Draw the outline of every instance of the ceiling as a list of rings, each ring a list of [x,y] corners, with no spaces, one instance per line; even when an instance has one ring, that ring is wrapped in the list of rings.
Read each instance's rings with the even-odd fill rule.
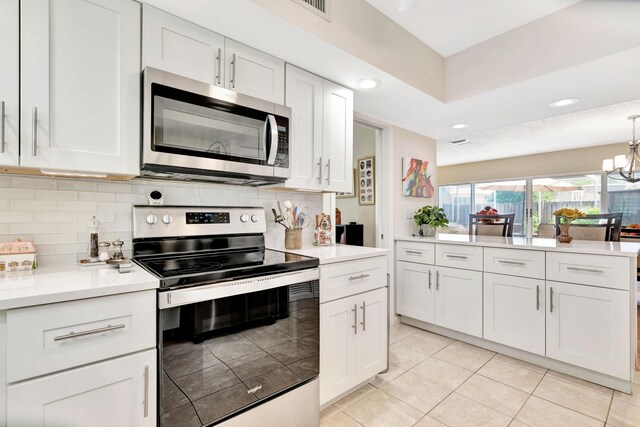
[[[508,31],[481,42],[489,33],[473,29],[465,39],[464,45],[480,42],[447,58],[445,62],[449,85],[447,91],[459,93],[454,99],[442,102],[372,65],[263,8],[250,0],[192,0],[185,2],[170,0],[143,0],[171,13],[280,58],[292,64],[354,89],[355,111],[436,139],[438,143],[438,165],[444,165],[626,141],[631,131],[625,117],[640,111],[640,32],[636,29],[640,18],[640,1],[632,0],[539,0],[526,2],[519,0],[456,0],[442,1],[422,0],[417,8],[455,3],[459,10],[480,10],[474,5],[481,2],[487,9],[483,19],[492,19],[494,14],[506,15],[493,27],[493,32]],[[441,16],[441,31],[451,43],[458,43],[458,35],[446,30],[456,25],[458,18],[447,14]],[[364,77],[376,78],[383,84],[374,90],[364,91],[356,89],[356,81]],[[577,97],[581,102],[565,108],[549,108],[549,102],[565,97]],[[474,143],[455,147],[447,141],[469,137]],[[469,124],[468,129],[454,130],[450,125],[461,122]],[[508,28],[536,17],[542,17],[513,29]],[[502,13],[496,12],[496,3],[504,6]],[[533,11],[531,4],[543,4]],[[396,5],[399,0],[383,0]],[[512,5],[517,3],[520,9],[514,10]]]
[[[582,0],[536,0],[530,1],[510,0],[416,0],[417,4],[406,0],[366,0],[372,5],[441,55],[446,57],[482,42],[576,3]],[[404,2],[417,5],[402,12],[399,6]]]

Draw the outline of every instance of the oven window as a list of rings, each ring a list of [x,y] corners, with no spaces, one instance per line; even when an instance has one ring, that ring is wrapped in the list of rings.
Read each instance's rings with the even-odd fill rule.
[[[288,391],[317,377],[319,372],[319,313],[318,282],[315,281],[194,304],[160,311],[162,329],[160,341],[162,382],[161,387],[161,418],[163,426],[206,425],[220,422],[266,399]]]

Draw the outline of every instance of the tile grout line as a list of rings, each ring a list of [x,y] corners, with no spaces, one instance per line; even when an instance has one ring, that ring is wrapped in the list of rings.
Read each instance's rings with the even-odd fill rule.
[[[611,413],[613,398],[614,400],[615,391],[614,391],[611,396],[611,398],[608,409],[605,421],[605,425],[608,423],[609,417]]]

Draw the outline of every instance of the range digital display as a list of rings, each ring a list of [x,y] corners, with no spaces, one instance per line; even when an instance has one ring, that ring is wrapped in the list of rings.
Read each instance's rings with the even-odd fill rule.
[[[187,224],[226,224],[230,223],[230,217],[229,212],[186,212],[186,220]]]

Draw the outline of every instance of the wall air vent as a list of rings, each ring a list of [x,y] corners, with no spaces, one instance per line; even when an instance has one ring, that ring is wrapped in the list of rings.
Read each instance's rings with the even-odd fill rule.
[[[472,141],[468,139],[463,139],[459,140],[456,140],[448,142],[452,145],[460,145],[465,144],[473,142]]]
[[[293,2],[298,4],[313,12],[328,21],[330,21],[330,8],[329,6],[330,0],[292,0]]]

